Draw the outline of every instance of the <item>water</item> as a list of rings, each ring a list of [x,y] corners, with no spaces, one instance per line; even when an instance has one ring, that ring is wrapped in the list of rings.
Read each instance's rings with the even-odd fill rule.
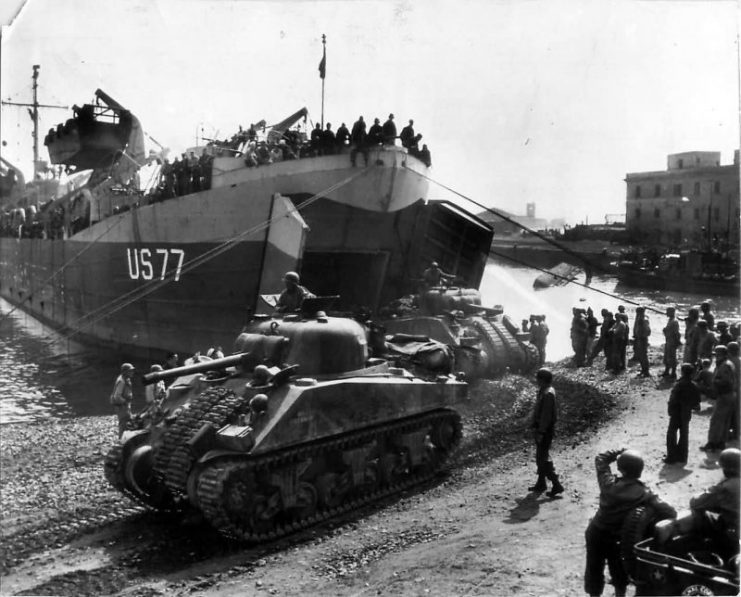
[[[51,418],[111,415],[108,398],[119,369],[121,356],[97,350],[93,352],[66,339],[0,299],[0,424]],[[485,307],[500,303],[516,323],[532,314],[545,314],[551,331],[548,343],[548,360],[556,360],[570,355],[569,333],[572,306],[591,306],[598,316],[602,307],[615,311],[619,304],[624,304],[632,322],[634,318],[635,303],[658,309],[661,313],[649,313],[652,329],[651,343],[657,345],[663,343],[664,309],[673,304],[683,316],[689,307],[709,297],[686,294],[667,294],[659,291],[619,288],[620,296],[610,296],[572,284],[534,292],[532,284],[539,271],[489,260],[481,287]],[[741,319],[741,309],[737,297],[713,298],[716,319]],[[607,277],[594,277],[591,287],[611,295],[616,294],[616,279]],[[134,409],[143,407],[143,388],[136,379]],[[140,371],[148,370],[148,363],[134,363]]]

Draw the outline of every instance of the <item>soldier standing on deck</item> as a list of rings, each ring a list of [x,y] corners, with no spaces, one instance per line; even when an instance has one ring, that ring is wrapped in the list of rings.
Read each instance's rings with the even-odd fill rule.
[[[556,393],[552,385],[552,374],[549,369],[541,368],[536,374],[536,381],[539,387],[533,414],[532,427],[536,448],[536,462],[538,478],[536,484],[527,489],[533,492],[543,492],[547,488],[546,479],[552,482],[552,490],[546,494],[550,497],[554,498],[565,491],[554,469],[553,463],[550,459],[549,451],[552,441],[557,420],[557,412]]]
[[[129,363],[123,363],[120,370],[120,374],[115,381],[113,391],[110,397],[110,402],[113,407],[117,417],[118,425],[118,437],[121,437],[132,417],[131,408],[131,404],[133,397],[132,381],[131,380],[135,369],[133,365]]]
[[[677,354],[677,350],[681,344],[681,337],[679,327],[679,323],[675,316],[676,310],[674,307],[667,307],[666,312],[668,319],[666,326],[663,330],[665,340],[663,361],[665,366],[665,370],[660,377],[670,377],[676,380]]]

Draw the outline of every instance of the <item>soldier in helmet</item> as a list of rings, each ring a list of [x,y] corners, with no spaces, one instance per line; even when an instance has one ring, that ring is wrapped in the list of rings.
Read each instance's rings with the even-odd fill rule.
[[[675,316],[676,312],[675,307],[667,307],[666,312],[667,318],[667,323],[663,330],[665,339],[663,361],[665,369],[661,376],[676,379],[677,355],[677,351],[681,343],[681,337],[679,323]]]
[[[634,351],[636,358],[639,362],[642,371],[637,376],[644,377],[650,377],[648,351],[649,338],[651,331],[648,319],[645,313],[645,307],[640,306],[636,308],[636,318],[634,322],[633,332],[634,346]]]
[[[584,583],[585,591],[591,596],[601,596],[605,584],[604,575],[605,561],[608,566],[617,597],[625,596],[629,580],[621,561],[619,542],[621,530],[625,519],[632,510],[639,506],[653,507],[659,518],[672,518],[676,516],[676,510],[664,502],[639,480],[645,463],[639,452],[633,450],[619,449],[600,453],[595,459],[595,465],[600,492],[598,511],[589,523],[585,533],[586,543],[586,563]],[[611,470],[611,462],[616,462],[620,476],[613,474]]]
[[[300,280],[299,276],[296,272],[290,271],[285,274],[283,278],[285,289],[281,294],[274,310],[278,313],[292,312],[300,310],[305,298],[314,298],[315,296],[306,288],[299,284]]]
[[[688,458],[689,426],[693,411],[700,411],[701,391],[692,380],[694,372],[694,365],[685,362],[681,367],[681,378],[673,385],[668,403],[668,410],[669,420],[666,438],[667,453],[663,463],[670,464],[678,463],[685,464]]]
[[[434,287],[438,287],[447,282],[452,280],[456,277],[446,273],[442,270],[437,262],[433,261],[430,265],[430,267],[425,270],[423,274],[423,279],[426,289],[429,289]]]
[[[718,462],[723,472],[724,478],[706,491],[690,500],[690,513],[671,521],[663,521],[656,524],[656,538],[660,544],[676,534],[682,534],[694,532],[715,537],[722,543],[726,543],[730,549],[738,550],[739,532],[739,521],[740,489],[739,472],[741,465],[741,450],[729,447],[721,452]]]
[[[135,368],[131,363],[123,363],[120,369],[120,373],[115,382],[113,391],[110,397],[110,402],[113,406],[117,417],[118,425],[118,438],[122,436],[132,418],[131,407],[133,396],[132,379]]]
[[[711,417],[708,432],[708,442],[699,450],[710,451],[720,451],[724,449],[731,425],[731,419],[734,411],[736,376],[734,364],[728,357],[727,346],[719,345],[715,347],[716,365],[712,380],[712,387],[716,400]]]
[[[538,392],[533,413],[532,423],[531,427],[533,431],[536,448],[536,462],[538,478],[536,484],[528,488],[529,491],[542,492],[547,488],[546,479],[552,482],[551,490],[547,495],[553,498],[558,496],[564,490],[554,469],[553,463],[550,459],[549,451],[554,434],[555,425],[557,421],[556,391],[552,386],[552,372],[546,368],[540,368],[536,374],[536,381],[538,385]]]

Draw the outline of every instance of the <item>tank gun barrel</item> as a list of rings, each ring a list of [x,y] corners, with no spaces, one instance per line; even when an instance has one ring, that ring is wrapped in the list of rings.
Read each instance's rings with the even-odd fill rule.
[[[217,370],[236,365],[246,364],[250,356],[249,352],[244,352],[217,359],[211,360],[194,364],[161,371],[148,373],[143,376],[143,381],[144,385],[155,383],[162,380],[172,379],[181,376],[213,370]]]

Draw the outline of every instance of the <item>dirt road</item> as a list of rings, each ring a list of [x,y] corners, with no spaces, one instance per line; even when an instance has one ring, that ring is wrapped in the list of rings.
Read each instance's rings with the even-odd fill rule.
[[[583,530],[596,508],[597,489],[592,460],[598,451],[627,445],[642,450],[647,461],[644,480],[677,508],[686,507],[689,497],[717,481],[722,473],[697,447],[705,443],[709,414],[708,402],[691,423],[690,462],[684,467],[662,465],[668,386],[653,378],[646,380],[604,373],[598,360],[592,369],[554,368],[561,402],[561,421],[552,456],[567,491],[561,500],[527,492],[534,479],[533,451],[527,431],[529,413],[535,392],[531,382],[516,376],[478,383],[464,409],[464,441],[447,474],[425,486],[333,522],[266,546],[247,547],[222,539],[199,521],[166,520],[134,506],[106,486],[101,474],[102,459],[113,438],[113,419],[89,419],[33,425],[6,425],[0,440],[2,499],[2,541],[0,591],[3,595],[214,595],[569,595],[582,594]]]

